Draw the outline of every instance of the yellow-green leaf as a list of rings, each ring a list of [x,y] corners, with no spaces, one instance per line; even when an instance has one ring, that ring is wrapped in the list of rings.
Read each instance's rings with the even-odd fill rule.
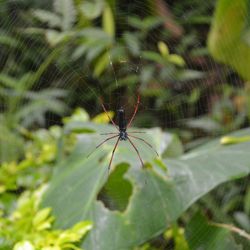
[[[95,77],[99,77],[107,67],[109,63],[109,56],[107,51],[106,53],[105,53],[100,57],[98,59],[95,64],[94,71],[94,73],[93,73]]]
[[[103,12],[103,18],[102,22],[104,31],[112,37],[116,36],[115,35],[115,25],[113,13],[111,7],[107,4]]]
[[[229,65],[241,75],[245,80],[250,80],[249,61],[250,63],[250,50],[248,34],[249,30],[249,23],[248,19],[249,15],[249,0],[218,0],[217,3],[215,12],[209,36],[208,37],[208,47],[210,52],[214,58],[220,62],[224,63]]]
[[[51,211],[51,208],[45,208],[43,209],[39,211],[38,211],[33,220],[33,224],[36,228],[37,227],[46,220],[47,220]]]
[[[250,141],[250,136],[236,137],[229,136],[225,136],[221,138],[220,143],[223,145],[236,144]]]
[[[59,237],[58,242],[60,245],[66,244],[70,242],[78,242],[92,227],[92,223],[89,221],[81,221],[73,226],[73,227],[65,231],[60,233]]]
[[[158,44],[158,48],[162,56],[167,59],[169,55],[169,50],[167,46],[163,41],[159,41]]]
[[[19,242],[15,244],[13,250],[35,250],[35,247],[28,241],[22,241],[20,242]]]
[[[72,229],[73,232],[77,233],[77,234],[82,236],[86,234],[86,232],[88,232],[92,227],[92,222],[88,221],[84,221],[80,222],[74,225]]]
[[[108,113],[109,117],[108,117],[106,113],[103,113],[99,114],[92,119],[93,122],[97,123],[106,124],[110,122],[109,119],[110,116],[112,119],[114,117],[114,113],[115,112],[111,111],[106,112]]]
[[[87,112],[83,109],[81,108],[77,108],[74,112],[70,117],[67,117],[63,118],[63,122],[66,124],[70,122],[77,121],[85,122],[89,120],[89,116]]]
[[[180,56],[176,54],[171,54],[168,59],[169,61],[170,62],[179,66],[184,66],[185,64],[185,63],[184,59]]]

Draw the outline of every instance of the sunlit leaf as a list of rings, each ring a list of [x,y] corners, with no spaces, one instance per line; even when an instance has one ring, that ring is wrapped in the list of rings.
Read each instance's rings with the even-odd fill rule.
[[[13,250],[35,250],[35,247],[28,241],[21,241],[23,242],[19,242],[16,244],[15,245]]]
[[[108,115],[105,113],[103,113],[99,114],[92,119],[93,122],[98,123],[103,123],[105,124],[110,122],[109,117],[112,118],[113,118],[115,114],[114,113],[113,111],[108,111],[108,113],[107,111]]]
[[[183,66],[185,65],[185,61],[184,60],[181,56],[175,54],[171,54],[168,59],[169,61],[170,62],[174,64],[179,66]]]
[[[169,50],[166,44],[162,41],[161,41],[159,42],[158,43],[158,48],[162,56],[167,59],[169,55]]]
[[[63,118],[63,121],[65,124],[70,122],[77,121],[81,122],[85,122],[89,120],[89,116],[87,112],[83,109],[81,108],[77,108],[73,113],[71,116]]]
[[[250,171],[250,161],[249,154],[250,142],[226,146],[221,145],[218,139],[176,159],[162,159],[166,166],[166,170],[154,160],[155,156],[150,147],[134,140],[143,160],[152,164],[146,164],[146,169],[141,169],[138,157],[132,147],[125,142],[121,142],[116,152],[112,166],[110,171],[115,171],[115,165],[125,162],[131,166],[123,176],[132,186],[132,192],[126,210],[120,214],[105,208],[103,203],[96,200],[101,189],[105,187],[105,182],[108,177],[107,167],[115,141],[111,141],[104,145],[89,157],[86,157],[99,141],[89,139],[97,137],[93,134],[82,137],[82,138],[71,157],[58,166],[44,201],[44,205],[52,206],[54,215],[58,218],[56,226],[64,228],[68,227],[80,220],[87,219],[94,222],[93,229],[84,243],[87,249],[98,249],[107,250],[111,248],[120,249],[129,249],[148,240],[164,231],[171,224],[193,203],[221,183],[247,175]],[[162,132],[155,130],[148,130],[144,138],[151,142],[160,153],[166,150],[161,148],[164,138]],[[234,134],[234,136],[241,136],[249,134],[250,130],[246,129]],[[64,199],[59,199],[58,194],[63,190],[69,190],[64,193]],[[91,127],[91,124],[86,125]],[[164,145],[169,146],[169,143]]]

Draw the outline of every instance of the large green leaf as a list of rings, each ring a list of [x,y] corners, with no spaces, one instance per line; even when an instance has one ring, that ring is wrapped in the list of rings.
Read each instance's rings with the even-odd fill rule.
[[[211,250],[219,250],[224,249],[231,250],[242,249],[241,246],[237,245],[232,236],[230,231],[224,228],[219,227],[209,223],[205,217],[201,213],[197,213],[193,217],[189,223],[186,228],[186,236],[188,240],[189,244],[190,250],[202,249]]]
[[[214,18],[212,24],[210,33],[208,39],[208,46],[211,53],[215,59],[221,62],[229,65],[237,71],[241,76],[247,80],[250,80],[250,75],[248,66],[250,61],[250,57],[249,14],[249,9],[250,5],[248,0],[218,0],[216,8]]]
[[[83,243],[86,249],[102,250],[119,249],[129,249],[161,233],[173,222],[192,204],[202,196],[221,183],[247,175],[250,169],[250,159],[249,154],[250,142],[226,146],[222,145],[216,140],[204,146],[177,159],[164,159],[165,167],[161,160],[153,160],[154,156],[146,145],[137,143],[143,159],[150,162],[145,169],[141,169],[137,156],[127,142],[121,142],[116,154],[113,165],[123,169],[117,176],[117,180],[120,184],[121,198],[129,202],[124,210],[124,202],[120,203],[122,211],[112,211],[104,206],[105,201],[97,200],[97,196],[103,187],[108,176],[107,167],[113,143],[105,145],[102,150],[98,150],[87,159],[86,155],[94,146],[93,141],[97,134],[83,134],[75,150],[69,158],[58,166],[47,193],[44,199],[44,205],[52,207],[57,220],[57,227],[66,228],[81,220],[90,220],[94,222],[94,228]],[[163,133],[158,129],[147,130],[147,139],[162,153],[168,148],[172,141],[170,135]],[[106,188],[116,187],[118,192],[107,192],[110,196],[119,198],[119,186],[112,181],[107,183]],[[237,133],[242,136],[250,133],[250,128]],[[124,192],[121,187],[132,188],[129,192]],[[113,168],[110,178],[116,173],[117,169]]]

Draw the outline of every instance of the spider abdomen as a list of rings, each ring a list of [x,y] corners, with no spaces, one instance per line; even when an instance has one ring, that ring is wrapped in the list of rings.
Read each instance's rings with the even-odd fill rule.
[[[119,130],[125,132],[126,130],[126,125],[125,112],[123,108],[120,108],[118,111],[118,116]]]

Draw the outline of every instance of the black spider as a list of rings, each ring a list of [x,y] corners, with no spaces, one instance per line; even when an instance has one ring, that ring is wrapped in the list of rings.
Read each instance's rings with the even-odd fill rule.
[[[152,145],[145,140],[139,137],[130,134],[142,133],[146,132],[136,131],[127,132],[127,130],[130,126],[136,115],[140,101],[140,97],[138,94],[137,102],[135,106],[134,112],[127,126],[125,116],[125,111],[122,107],[117,111],[118,113],[118,127],[113,120],[109,115],[103,103],[101,103],[103,109],[110,121],[115,127],[118,131],[118,133],[105,133],[100,135],[114,135],[106,139],[98,145],[96,146],[95,150],[109,140],[118,137],[112,152],[112,155],[109,164],[108,169],[110,169],[114,155],[116,149],[118,145],[119,141],[124,141],[128,140],[129,142],[135,150],[139,158],[143,168],[144,164],[138,150],[132,141],[130,137],[134,138],[135,139],[143,141],[146,144],[153,149],[157,155],[158,156],[159,156],[156,150],[155,151]]]

